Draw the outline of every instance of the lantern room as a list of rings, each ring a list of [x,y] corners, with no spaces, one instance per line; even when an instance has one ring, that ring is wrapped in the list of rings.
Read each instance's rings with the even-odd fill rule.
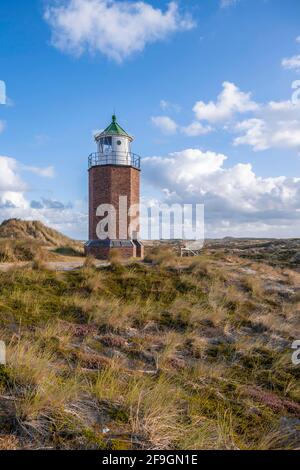
[[[95,135],[95,139],[98,149],[97,155],[99,164],[131,165],[132,165],[132,160],[131,143],[134,138],[127,134],[123,128],[117,123],[115,114],[113,115],[111,124],[103,131]]]

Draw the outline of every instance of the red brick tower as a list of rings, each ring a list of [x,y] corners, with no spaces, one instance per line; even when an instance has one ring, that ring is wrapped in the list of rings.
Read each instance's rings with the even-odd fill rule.
[[[98,152],[89,155],[89,240],[85,246],[86,254],[90,254],[99,259],[107,259],[112,251],[117,252],[124,258],[138,257],[142,259],[144,254],[143,246],[139,239],[140,169],[140,157],[131,152],[131,143],[133,139],[118,124],[114,115],[111,124],[102,132],[94,136],[98,147]]]

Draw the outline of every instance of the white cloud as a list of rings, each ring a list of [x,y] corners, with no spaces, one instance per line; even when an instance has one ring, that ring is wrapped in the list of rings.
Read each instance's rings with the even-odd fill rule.
[[[288,70],[295,70],[299,72],[300,70],[300,54],[290,57],[284,58],[281,63],[283,68],[287,69]],[[300,43],[300,36],[296,37],[296,42],[299,43]]]
[[[167,110],[178,112],[180,112],[181,108],[180,106],[174,103],[172,103],[163,99],[160,102],[160,106],[164,111]]]
[[[300,149],[300,105],[291,103],[293,101],[286,101],[276,102],[272,101],[266,105],[261,107],[257,117],[243,121],[237,124],[235,128],[236,132],[243,134],[234,139],[234,145],[251,145],[255,151],[260,151],[272,148],[293,148]]]
[[[189,125],[185,127],[181,127],[181,132],[186,135],[190,137],[194,137],[207,134],[213,130],[210,126],[204,126],[202,123],[195,121]]]
[[[161,132],[166,135],[173,135],[178,132],[179,132],[189,137],[194,137],[207,134],[213,130],[210,126],[205,126],[199,122],[195,121],[190,124],[191,125],[185,126],[181,126],[177,124],[174,120],[167,116],[157,116],[151,118],[153,124],[158,127]]]
[[[52,28],[52,44],[61,50],[66,51],[78,56],[87,51],[94,53],[99,52],[116,61],[120,62],[135,53],[143,50],[147,44],[166,39],[169,34],[179,31],[189,30],[196,25],[189,16],[180,14],[177,3],[173,1],[169,3],[165,12],[143,1],[91,0],[69,0],[65,2],[59,2],[57,6],[49,6],[45,14],[45,18]]]
[[[64,204],[54,199],[48,198],[42,198],[38,201],[29,201],[27,195],[31,188],[24,180],[21,173],[25,171],[33,172],[42,177],[52,177],[53,171],[52,167],[42,169],[34,167],[26,167],[16,160],[5,156],[0,156],[0,221],[11,218],[19,218],[27,220],[37,219],[54,228],[68,234],[76,236],[81,239],[86,239],[87,219],[87,211],[86,204],[76,200],[74,204]]]
[[[300,55],[295,55],[289,58],[284,58],[282,61],[282,65],[285,69],[294,70],[300,70]]]
[[[187,149],[180,152],[171,153],[166,157],[147,157],[143,159],[151,178],[151,169],[159,167],[162,169],[163,178],[167,176],[167,181],[181,184],[182,180],[187,183],[202,175],[213,173],[219,169],[227,158],[225,155],[212,152],[203,152],[198,149]]]
[[[175,134],[177,131],[187,136],[192,137],[203,135],[213,131],[212,126],[204,126],[201,121],[206,121],[211,123],[226,122],[232,120],[235,114],[245,113],[259,109],[259,105],[251,100],[251,93],[245,93],[239,90],[239,89],[235,84],[225,81],[223,84],[223,89],[216,102],[205,103],[202,101],[198,101],[195,105],[193,109],[196,119],[190,124],[186,126],[179,126],[174,120],[167,116],[160,116],[152,117],[152,121],[164,134]],[[166,101],[162,100],[161,105],[165,110],[169,107]]]
[[[28,171],[36,174],[42,177],[54,177],[54,171],[53,167],[42,168],[26,166],[14,159],[6,156],[0,156],[0,206],[19,207],[23,209],[29,207],[29,204],[26,200],[24,195],[29,189],[29,187],[22,177],[21,173],[24,171]]]
[[[234,143],[235,146],[242,145],[249,145],[253,147],[256,151],[261,150],[265,150],[269,148],[269,143],[267,143],[266,130],[266,123],[261,119],[257,119],[253,118],[253,119],[246,120],[242,122],[237,124],[236,129],[238,131],[245,132],[245,134],[239,137],[235,138]]]
[[[0,156],[0,192],[7,191],[15,191],[17,192],[26,190],[26,186],[19,174],[19,168],[18,163],[15,159],[5,156]]]
[[[153,185],[163,190],[167,202],[204,203],[206,214],[206,226],[217,236],[232,234],[236,235],[257,234],[258,229],[266,235],[279,236],[292,236],[291,229],[296,236],[296,226],[300,228],[300,178],[288,178],[283,176],[274,178],[263,178],[256,175],[253,170],[251,164],[239,164],[225,169],[224,164],[227,158],[225,155],[212,152],[204,152],[198,149],[187,149],[183,151],[170,154],[166,157],[151,157],[144,159],[144,177]],[[288,228],[293,220],[293,229]]]
[[[239,90],[239,88],[234,83],[226,82],[223,83],[223,90],[218,97],[217,102],[204,103],[203,101],[198,101],[193,108],[197,119],[200,121],[204,120],[213,123],[229,120],[237,113],[244,113],[258,109],[258,105],[251,100],[251,93],[245,93]]]
[[[152,122],[165,134],[174,134],[178,132],[190,137],[204,135],[210,132],[221,129],[231,133],[233,132],[237,134],[233,141],[234,146],[249,145],[256,151],[262,151],[274,148],[300,150],[300,114],[299,89],[300,81],[295,81],[292,86],[294,90],[291,100],[281,101],[271,101],[265,104],[258,104],[251,100],[251,93],[242,92],[235,84],[228,82],[223,82],[223,90],[218,97],[216,102],[205,103],[199,100],[193,108],[196,119],[189,126],[182,126],[167,116],[152,117]],[[236,117],[241,114],[247,114],[247,118],[237,123]],[[203,125],[203,120],[214,124],[214,128],[209,125]]]
[[[26,202],[23,193],[27,190],[27,186],[22,179],[19,174],[18,167],[18,162],[14,159],[4,156],[0,156],[0,206],[13,206],[17,205],[22,208],[26,207]]]
[[[155,126],[159,128],[162,133],[169,135],[175,134],[177,132],[178,126],[176,122],[169,117],[167,116],[156,116],[151,118],[152,122]]]
[[[24,181],[21,175],[22,171],[28,171],[36,174],[42,177],[54,177],[54,171],[53,167],[42,168],[26,166],[14,159],[6,156],[0,156],[0,204],[1,208],[6,207],[10,209],[18,207],[22,210],[29,207],[29,203],[25,197],[25,193],[29,190],[29,186]]]
[[[55,175],[54,167],[52,166],[47,167],[43,168],[30,166],[24,166],[21,168],[25,171],[28,171],[42,177],[49,178],[53,178]]]

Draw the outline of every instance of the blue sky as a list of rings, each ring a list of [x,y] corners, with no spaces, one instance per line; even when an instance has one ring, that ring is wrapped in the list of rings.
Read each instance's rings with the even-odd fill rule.
[[[228,235],[271,236],[300,236],[300,105],[292,97],[300,83],[292,86],[300,77],[300,4],[298,0],[183,0],[175,2],[148,0],[137,5],[134,1],[94,0],[32,0],[22,1],[0,0],[0,80],[6,81],[7,101],[0,109],[0,219],[11,217],[38,218],[58,229],[77,238],[86,238],[87,178],[87,156],[96,150],[92,131],[106,127],[115,108],[121,126],[135,136],[134,151],[144,157],[142,195],[145,200],[176,202],[205,202],[207,217],[207,236],[220,237]]]

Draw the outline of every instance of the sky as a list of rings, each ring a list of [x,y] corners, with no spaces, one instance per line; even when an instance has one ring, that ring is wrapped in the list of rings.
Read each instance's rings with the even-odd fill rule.
[[[151,0],[138,1],[104,0],[32,0],[22,1],[0,0],[0,221],[9,218],[38,219],[70,236],[80,239],[87,239],[87,160],[90,153],[96,151],[93,133],[109,125],[114,110],[121,126],[134,137],[133,151],[142,156],[142,200],[147,203],[204,203],[206,237],[217,238],[227,236],[272,237],[300,237],[300,0],[183,0],[173,1]]]

